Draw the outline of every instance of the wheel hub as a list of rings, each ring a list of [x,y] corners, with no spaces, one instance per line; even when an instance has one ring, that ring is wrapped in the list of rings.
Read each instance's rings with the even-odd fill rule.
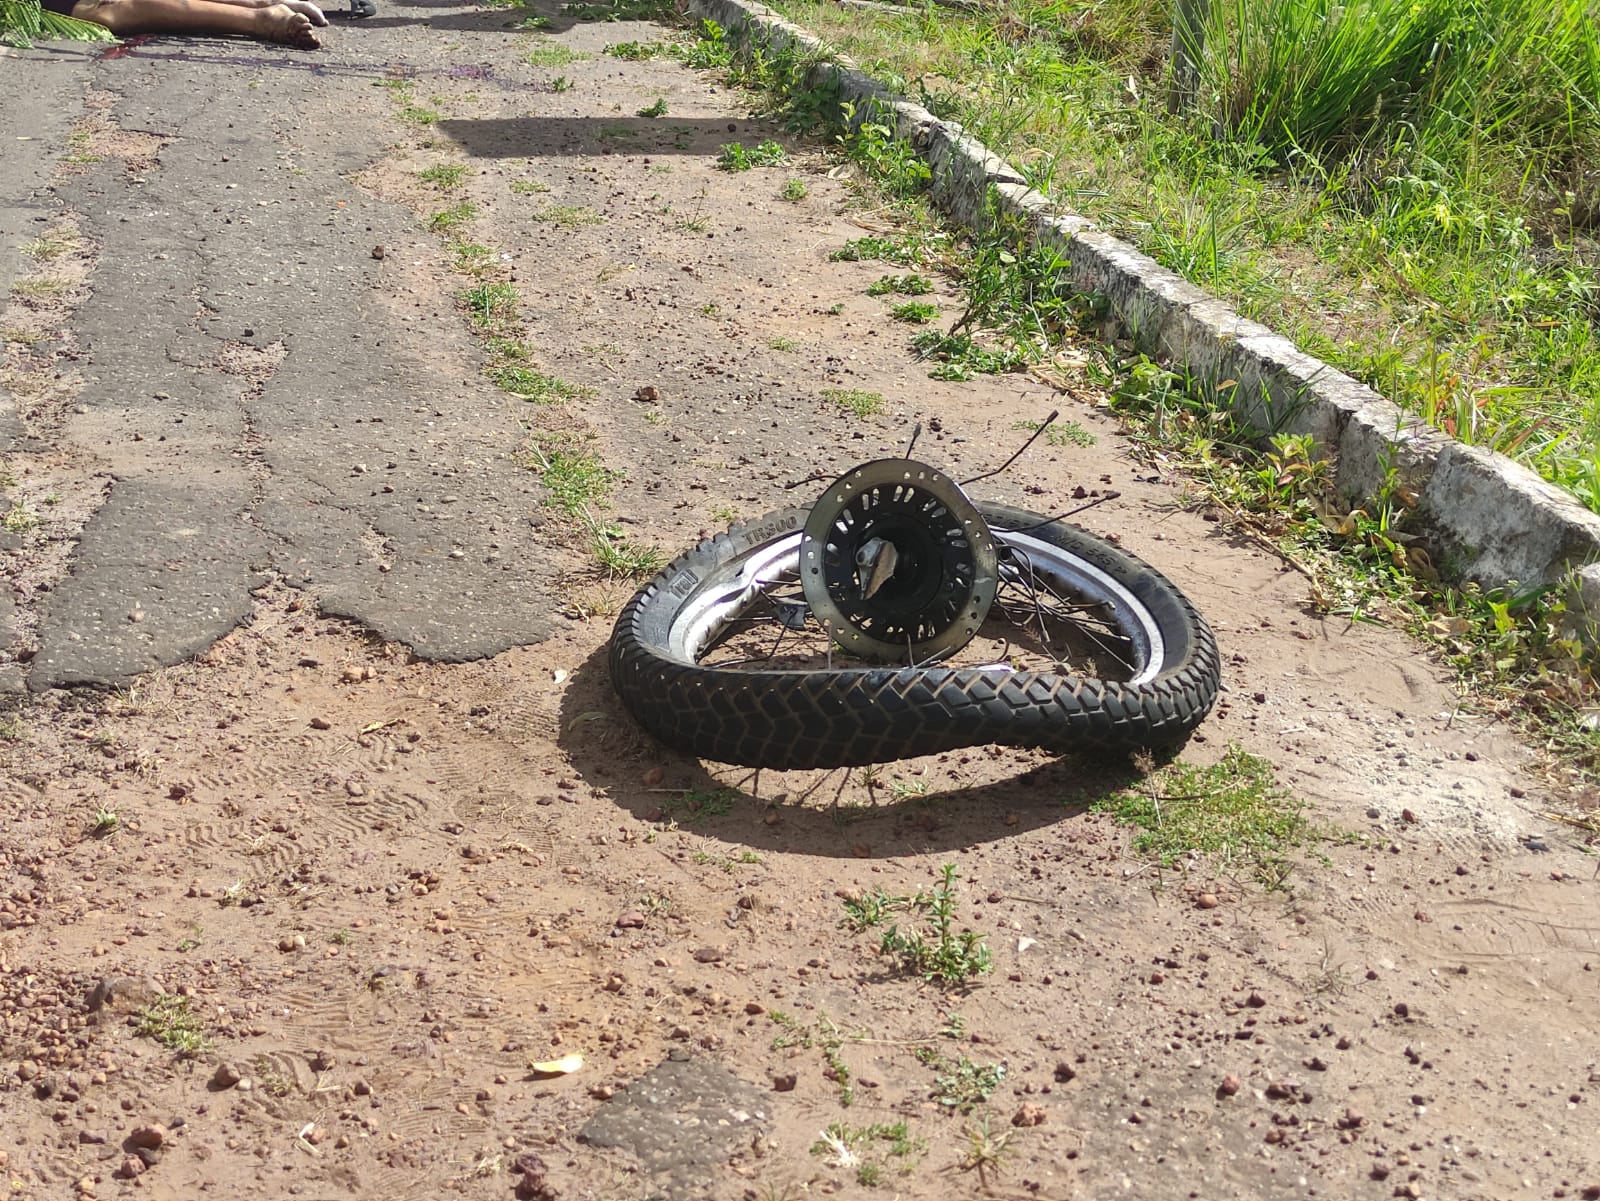
[[[834,482],[809,513],[801,538],[799,565],[806,601],[840,647],[856,656],[874,661],[924,663],[956,652],[974,636],[993,602],[998,580],[996,543],[985,521],[957,484],[936,469],[907,458],[880,460],[855,468]]]

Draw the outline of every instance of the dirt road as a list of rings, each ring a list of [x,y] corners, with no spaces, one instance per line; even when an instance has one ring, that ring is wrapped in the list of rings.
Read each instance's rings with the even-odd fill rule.
[[[3,58],[5,361],[0,381],[8,624],[0,838],[0,1158],[12,1196],[709,1197],[1587,1197],[1600,1196],[1600,940],[1593,855],[1548,810],[1533,756],[1502,727],[1462,709],[1442,672],[1396,633],[1309,615],[1302,578],[1182,504],[1182,483],[1133,457],[1083,380],[1064,394],[1027,377],[932,382],[869,285],[885,268],[827,256],[882,224],[816,149],[758,123],[712,75],[602,52],[664,31],[545,12],[406,3],[334,29],[318,55],[206,40],[152,39],[111,57],[54,46]],[[1210,618],[1223,651],[1227,693],[1186,754],[1207,763],[1235,743],[1267,759],[1331,837],[1276,892],[1217,862],[1155,872],[1090,804],[1135,780],[1127,767],[990,750],[894,764],[875,774],[733,772],[664,752],[633,727],[606,682],[605,641],[629,588],[606,575],[529,467],[532,446],[585,446],[620,477],[606,517],[631,539],[677,551],[720,526],[810,498],[787,484],[896,451],[921,419],[921,457],[961,470],[995,464],[1058,405],[1091,444],[1037,447],[990,494],[1046,512],[1081,482],[1122,493],[1084,521],[1162,568]],[[932,889],[943,863],[957,866],[959,921],[986,936],[995,969],[961,992],[910,979],[844,924],[846,898]],[[513,361],[471,325],[474,304],[538,377],[573,385],[535,405],[496,388],[484,368]],[[724,145],[787,144],[788,163],[735,174],[715,168]],[[836,402],[848,390],[881,394],[885,411],[858,417]],[[576,1054],[583,1066],[565,1075],[529,1067]]]

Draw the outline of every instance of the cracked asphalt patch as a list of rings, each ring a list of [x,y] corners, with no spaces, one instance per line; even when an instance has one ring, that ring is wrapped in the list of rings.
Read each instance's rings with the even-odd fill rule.
[[[49,430],[52,452],[113,476],[106,506],[86,519],[65,577],[22,602],[35,610],[37,630],[21,647],[30,688],[117,682],[195,654],[249,615],[253,590],[271,576],[315,592],[325,611],[347,616],[427,657],[454,660],[487,655],[546,636],[553,602],[549,557],[528,528],[534,485],[513,452],[521,434],[501,395],[481,378],[477,347],[448,310],[428,327],[401,326],[390,299],[405,277],[372,256],[374,245],[405,247],[418,239],[414,214],[355,188],[345,177],[387,154],[395,129],[387,104],[371,102],[371,76],[341,81],[318,98],[337,112],[317,119],[304,112],[302,79],[274,68],[289,61],[267,49],[256,69],[135,56],[81,67],[94,90],[78,85],[84,135],[62,146],[53,182],[35,165],[30,197],[8,197],[6,228],[46,214],[73,213],[96,258],[90,294],[72,317],[77,401]],[[226,360],[240,348],[272,349],[279,362],[258,373],[229,371]],[[7,412],[13,454],[41,433]]]

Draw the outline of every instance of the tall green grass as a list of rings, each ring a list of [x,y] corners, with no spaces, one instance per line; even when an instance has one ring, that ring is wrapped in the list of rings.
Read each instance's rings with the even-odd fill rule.
[[[1458,437],[1515,455],[1600,509],[1600,0],[1212,0],[1196,106],[1176,119],[1165,112],[1170,0],[990,0],[975,14],[919,9],[902,16],[833,8],[820,0],[780,0],[782,7],[895,87],[962,124],[1019,166],[1032,183]]]

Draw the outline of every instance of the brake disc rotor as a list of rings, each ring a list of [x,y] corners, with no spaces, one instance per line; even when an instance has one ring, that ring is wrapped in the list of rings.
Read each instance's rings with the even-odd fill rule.
[[[954,481],[930,466],[904,458],[879,460],[853,469],[831,484],[809,513],[800,544],[800,576],[807,603],[841,648],[858,657],[876,661],[922,663],[954,654],[976,634],[994,600],[998,576],[996,543],[984,519]]]

